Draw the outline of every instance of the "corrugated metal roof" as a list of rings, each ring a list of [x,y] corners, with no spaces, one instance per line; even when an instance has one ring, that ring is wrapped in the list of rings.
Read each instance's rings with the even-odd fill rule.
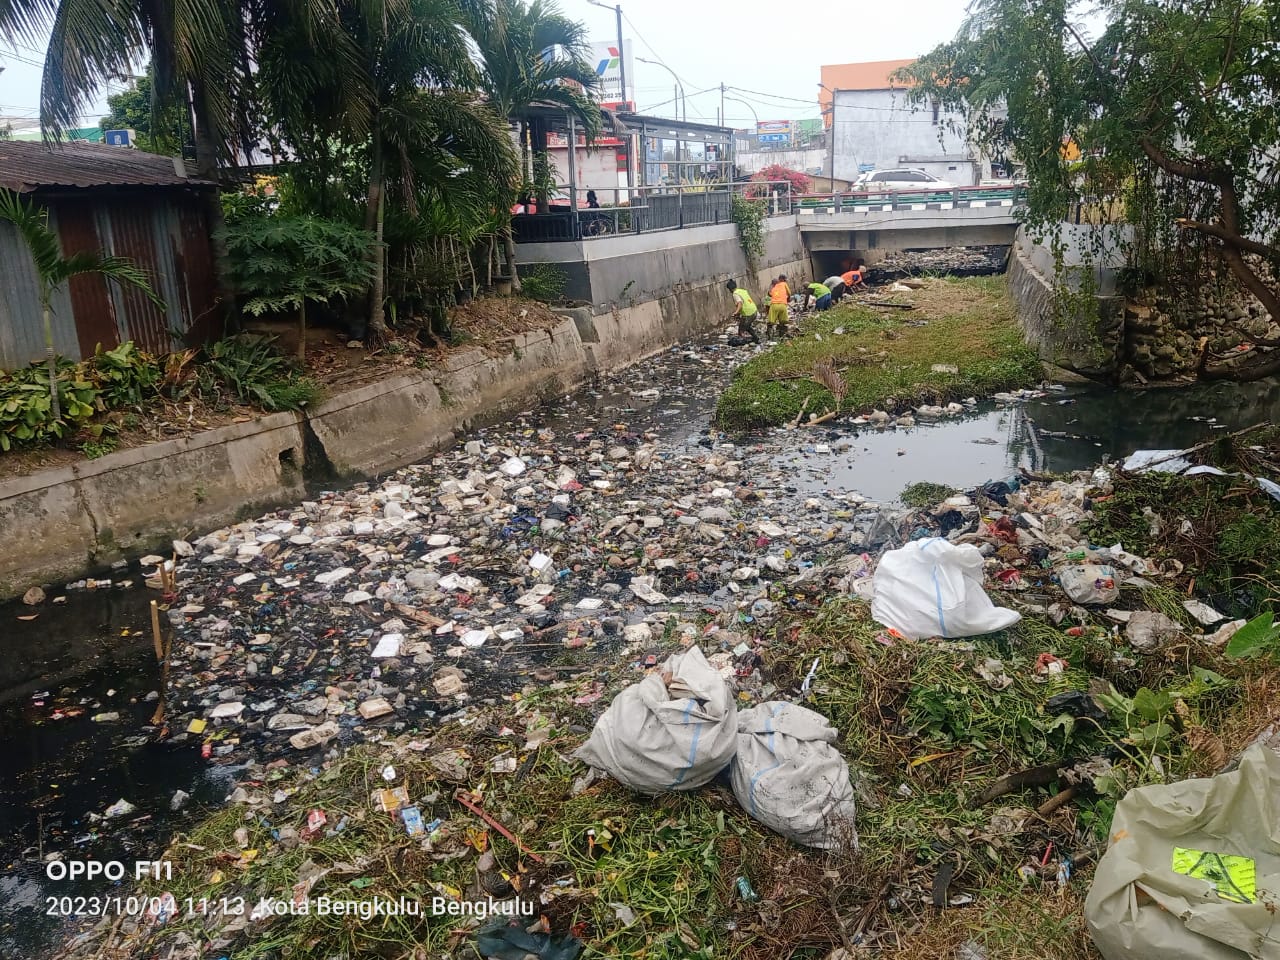
[[[0,185],[20,193],[49,187],[156,186],[203,185],[203,181],[186,176],[181,160],[125,148],[78,142],[51,145],[0,140]]]

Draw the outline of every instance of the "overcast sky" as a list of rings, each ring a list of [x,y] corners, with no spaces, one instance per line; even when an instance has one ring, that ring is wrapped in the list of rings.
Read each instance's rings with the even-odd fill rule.
[[[964,4],[955,0],[907,0],[846,6],[823,0],[791,0],[783,4],[754,1],[730,3],[693,0],[632,0],[623,3],[623,34],[632,42],[634,56],[664,62],[680,76],[686,93],[689,119],[714,122],[720,102],[719,83],[738,88],[727,95],[750,103],[725,102],[728,125],[744,127],[754,122],[753,107],[760,120],[816,117],[820,65],[916,57],[954,35],[964,15]],[[38,111],[40,67],[42,52],[28,47],[0,48],[0,117],[34,118]],[[671,116],[672,79],[661,67],[636,62],[634,78],[628,78],[642,111]],[[614,12],[589,5],[586,0],[560,0],[564,13],[584,21],[594,42],[617,39]],[[94,126],[105,109],[105,95],[80,122]]]
[[[734,3],[679,0],[623,0],[623,35],[632,42],[634,55],[663,62],[677,72],[684,84],[690,120],[715,121],[721,82],[740,89],[727,95],[750,103],[725,102],[728,125],[742,127],[753,124],[752,107],[760,120],[817,117],[820,65],[916,57],[954,36],[964,16],[964,0],[899,0],[893,3],[840,4],[825,0],[788,0],[784,3],[752,1]],[[660,67],[637,62],[634,86],[640,110],[669,116],[669,104],[649,109],[672,98],[672,77]],[[585,22],[593,41],[616,39],[616,18],[612,12],[589,5],[586,0],[560,0],[566,13]],[[713,87],[717,90],[696,97],[693,92]]]

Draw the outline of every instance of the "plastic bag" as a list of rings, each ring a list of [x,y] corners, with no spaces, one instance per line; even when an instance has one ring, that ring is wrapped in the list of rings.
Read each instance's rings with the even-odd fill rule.
[[[1197,779],[1133,789],[1117,804],[1109,848],[1099,863],[1084,907],[1092,938],[1106,960],[1235,960],[1280,958],[1280,938],[1276,935],[1275,891],[1280,890],[1280,756],[1259,744],[1246,751],[1237,770],[1208,779]]]
[[[589,739],[573,755],[599,769],[605,770],[621,783],[637,791],[652,794],[668,790],[690,790],[707,783],[729,764],[736,749],[737,723],[732,689],[696,646],[668,658],[661,670],[622,690],[596,724]],[[672,674],[669,686],[661,679],[663,671]]]
[[[826,849],[848,843],[857,848],[854,795],[846,762],[834,746],[838,733],[824,717],[803,707],[784,702],[767,702],[738,713],[737,752],[729,772],[735,797],[749,815],[780,834],[802,845]]]
[[[983,557],[973,545],[954,545],[940,537],[915,542],[884,554],[874,575],[874,598],[870,612],[877,621],[898,631],[909,639],[921,639],[934,636],[957,638],[983,634],[1007,628],[1022,619],[1016,611],[995,606],[983,589]]]
[[[1059,581],[1064,591],[1073,602],[1079,604],[1099,604],[1112,602],[1120,595],[1120,580],[1114,568],[1108,565],[1090,564],[1077,564],[1061,568],[1058,572]]]

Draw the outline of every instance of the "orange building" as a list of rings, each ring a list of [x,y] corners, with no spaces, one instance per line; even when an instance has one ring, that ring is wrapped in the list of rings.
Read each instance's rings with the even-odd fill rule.
[[[822,107],[824,126],[830,127],[831,117],[832,90],[867,91],[899,89],[903,85],[892,80],[891,76],[894,72],[915,62],[915,58],[908,59],[876,61],[830,65],[822,65],[820,69],[821,83],[819,100]]]

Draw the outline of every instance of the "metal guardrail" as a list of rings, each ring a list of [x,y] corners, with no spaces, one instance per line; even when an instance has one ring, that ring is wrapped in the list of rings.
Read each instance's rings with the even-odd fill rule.
[[[974,186],[939,190],[923,190],[915,189],[860,191],[808,194],[799,197],[797,207],[801,213],[830,215],[842,212],[852,212],[869,209],[907,210],[921,206],[958,209],[995,204],[1005,206],[1015,205],[1025,197],[1025,189],[1015,186]]]
[[[725,184],[676,185],[593,191],[577,188],[577,210],[570,206],[568,187],[560,188],[559,194],[565,198],[552,201],[546,213],[519,213],[512,217],[513,234],[517,242],[564,242],[635,233],[645,233],[732,222],[732,194],[744,194],[754,201],[766,205],[769,216],[790,215],[795,209],[789,184],[784,181]],[[607,195],[599,206],[588,206],[588,192]]]

